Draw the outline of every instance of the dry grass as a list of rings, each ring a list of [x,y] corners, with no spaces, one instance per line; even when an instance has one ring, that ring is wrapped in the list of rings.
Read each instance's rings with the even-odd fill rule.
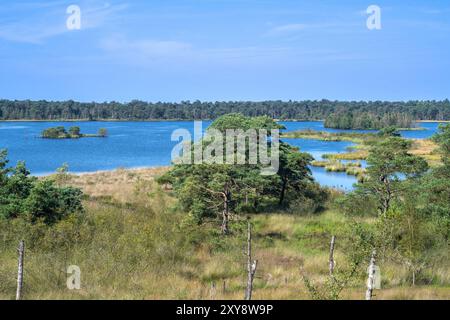
[[[103,171],[95,173],[90,173],[74,175],[69,176],[68,184],[81,188],[83,192],[93,197],[100,197],[109,196],[118,201],[123,203],[132,200],[136,194],[136,189],[141,181],[153,181],[155,177],[159,176],[169,168],[166,167],[159,167],[155,168],[125,169],[120,168],[113,171]]]
[[[81,187],[90,198],[85,201],[87,219],[82,224],[73,226],[68,223],[58,225],[56,235],[74,234],[76,241],[67,252],[62,251],[54,231],[44,235],[45,241],[35,243],[35,247],[27,251],[25,287],[25,299],[242,299],[245,285],[245,236],[238,227],[232,237],[218,237],[216,222],[201,226],[184,227],[186,215],[169,209],[176,202],[154,183],[154,178],[167,169],[157,169],[119,170],[74,176],[70,176],[70,184]],[[311,299],[300,275],[300,267],[316,283],[324,283],[328,276],[328,247],[331,234],[337,234],[336,259],[338,266],[345,266],[344,237],[340,235],[349,223],[348,219],[332,210],[320,215],[300,216],[280,214],[253,215],[254,231],[254,256],[259,262],[255,282],[254,299]],[[431,286],[407,287],[402,282],[405,273],[391,274],[396,270],[394,265],[381,265],[386,272],[386,288],[376,291],[376,299],[450,299],[449,270],[444,265],[438,272],[447,284],[441,287]],[[9,245],[0,248],[0,299],[11,299],[14,295],[16,261],[15,246]],[[78,264],[82,270],[82,290],[70,291],[65,288],[65,276],[64,269],[67,264]],[[343,292],[342,299],[363,299],[365,290],[365,278],[358,278],[354,287],[348,288]],[[15,244],[16,236],[4,233],[3,237]],[[362,223],[371,224],[374,220],[370,218],[359,218]]]
[[[335,154],[324,154],[323,158],[335,160],[366,160],[369,154],[368,150],[364,149],[361,149],[357,151],[343,153]]]
[[[417,139],[413,141],[413,143],[410,152],[415,155],[422,157],[429,163],[429,165],[433,167],[439,165],[441,162],[441,157],[438,152],[437,148],[438,148],[437,144],[431,140],[427,139]]]

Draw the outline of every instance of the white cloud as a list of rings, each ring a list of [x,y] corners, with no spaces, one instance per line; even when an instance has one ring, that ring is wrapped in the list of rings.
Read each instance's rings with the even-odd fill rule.
[[[14,23],[6,25],[0,27],[0,38],[9,41],[26,43],[37,44],[41,44],[45,39],[63,34],[67,31],[64,25],[59,26],[57,25],[52,26],[38,25],[25,25],[21,23]]]
[[[116,35],[116,36],[103,39],[100,43],[100,47],[106,53],[103,60],[114,65],[126,65],[143,68],[163,68],[167,69],[190,67],[196,66],[201,69],[213,70],[215,66],[238,68],[258,67],[258,68],[294,65],[308,65],[312,63],[327,63],[333,61],[351,60],[363,58],[356,55],[338,51],[297,49],[286,46],[253,46],[209,48],[196,47],[192,44],[181,41],[145,39],[131,39],[124,35]]]
[[[290,49],[282,47],[262,47],[258,46],[238,47],[205,48],[197,47],[190,43],[181,41],[145,39],[131,39],[124,35],[117,35],[113,37],[105,38],[101,40],[99,45],[106,53],[105,58],[115,64],[131,65],[142,67],[159,67],[164,66],[170,68],[196,65],[210,68],[216,65],[238,66],[259,65],[266,65],[280,61],[289,54]]]
[[[307,25],[303,24],[285,24],[287,25],[283,25],[272,28],[267,34],[270,35],[276,35],[287,34],[304,30],[307,28]]]
[[[9,41],[34,44],[42,44],[48,39],[53,37],[60,36],[71,31],[66,28],[66,21],[68,17],[66,12],[67,2],[55,2],[45,5],[37,3],[24,3],[20,6],[14,5],[1,9],[7,12],[9,16],[17,16],[21,18],[6,23],[0,24],[0,38]],[[100,27],[111,21],[115,16],[115,14],[127,8],[127,4],[116,5],[112,5],[108,3],[104,3],[89,7],[81,6],[81,18],[82,23],[81,31]]]
[[[355,26],[355,24],[345,23],[316,23],[304,24],[297,23],[293,24],[288,24],[276,26],[272,28],[263,35],[268,36],[292,36],[304,32],[314,30],[340,30],[347,29]]]
[[[142,59],[152,59],[173,57],[185,55],[191,51],[192,47],[189,43],[174,41],[143,40],[130,40],[123,36],[115,36],[101,40],[100,45],[101,48],[111,54],[117,56],[124,56]]]

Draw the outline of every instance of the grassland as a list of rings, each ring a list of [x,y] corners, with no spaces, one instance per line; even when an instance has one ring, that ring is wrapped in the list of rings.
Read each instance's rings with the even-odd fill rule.
[[[282,135],[283,138],[294,139],[311,139],[325,141],[348,141],[356,143],[361,143],[370,139],[376,140],[376,135],[371,133],[365,134],[366,133],[350,132],[339,132],[335,133],[323,131],[317,131],[307,129],[309,130],[304,130],[287,132]]]
[[[81,187],[86,194],[84,205],[86,209],[84,217],[71,217],[50,228],[43,225],[30,225],[18,220],[0,221],[0,299],[13,299],[15,291],[17,264],[16,248],[19,239],[25,238],[26,243],[24,299],[243,299],[245,283],[245,217],[234,216],[232,226],[232,235],[227,237],[220,236],[216,221],[212,220],[201,226],[192,223],[190,217],[176,208],[177,202],[168,191],[161,188],[153,180],[166,169],[159,169],[120,170],[75,176],[67,176],[60,182]],[[367,228],[373,227],[374,219],[369,217],[348,218],[331,208],[319,215],[309,215],[299,212],[290,215],[277,213],[251,216],[254,226],[254,257],[259,260],[254,293],[254,299],[311,299],[301,276],[300,269],[316,284],[324,283],[328,276],[328,249],[331,235],[337,235],[336,254],[337,268],[346,268],[348,249],[352,242],[351,234],[353,223],[358,223]],[[375,299],[450,299],[450,274],[448,264],[433,269],[433,281],[410,287],[406,270],[391,262],[379,261],[383,279],[382,289],[375,292]],[[359,274],[343,292],[342,299],[364,299],[366,274]],[[71,291],[66,288],[66,267],[77,264],[81,269],[81,291]]]
[[[363,175],[365,173],[365,169],[362,166],[361,162],[357,161],[358,162],[345,162],[345,163],[335,159],[330,160],[318,161],[314,161],[310,164],[315,167],[323,167],[328,172],[344,172],[350,175],[359,176]]]

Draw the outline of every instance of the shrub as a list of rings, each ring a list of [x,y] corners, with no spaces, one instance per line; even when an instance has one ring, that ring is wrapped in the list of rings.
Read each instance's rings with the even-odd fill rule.
[[[53,180],[39,180],[35,177],[30,176],[30,173],[23,162],[19,162],[15,168],[7,168],[6,151],[0,152],[0,218],[11,219],[21,216],[29,218],[34,222],[38,220],[42,220],[47,224],[52,224],[66,216],[72,213],[82,212],[83,210],[81,202],[82,196],[81,190],[71,187],[58,187]]]

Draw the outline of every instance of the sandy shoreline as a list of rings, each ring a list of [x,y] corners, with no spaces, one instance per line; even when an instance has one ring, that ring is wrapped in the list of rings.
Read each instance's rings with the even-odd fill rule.
[[[120,167],[113,169],[99,170],[95,171],[83,172],[68,172],[69,175],[82,177],[85,176],[93,176],[103,174],[110,174],[116,172],[128,172],[137,173],[153,171],[167,170],[171,166],[151,166],[147,167],[132,167],[128,168]],[[45,173],[32,174],[32,176],[39,177],[48,177],[57,174],[57,172],[48,172]]]

